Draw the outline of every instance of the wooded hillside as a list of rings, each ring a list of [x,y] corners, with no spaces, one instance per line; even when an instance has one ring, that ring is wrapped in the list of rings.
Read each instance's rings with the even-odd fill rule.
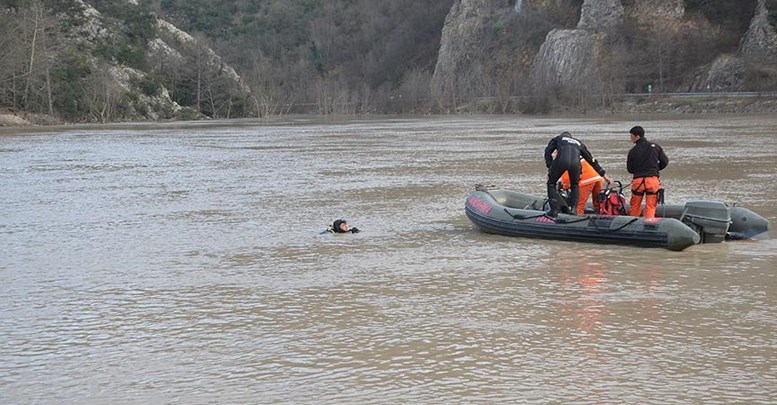
[[[455,0],[0,0],[0,108],[47,114],[73,122],[128,120],[126,119],[257,117],[295,112],[332,113],[392,113],[433,111],[443,103],[431,94],[430,83],[437,62],[444,22]],[[641,83],[661,81],[663,91],[681,90],[701,64],[709,63],[720,53],[735,53],[744,32],[748,30],[758,0],[684,0],[686,23],[715,27],[705,32],[716,32],[713,43],[708,38],[688,37],[682,40],[643,35],[643,31],[627,25],[618,27],[619,41],[627,46],[623,69],[624,91],[639,91]],[[543,18],[512,20],[504,17],[479,39],[483,48],[515,45],[521,38],[500,38],[510,32],[543,32],[576,24],[583,1],[571,0],[562,3],[571,8],[568,20]],[[160,21],[166,21],[189,34],[196,45],[173,46],[185,42],[182,37],[160,29]],[[765,75],[763,81],[751,77],[750,88],[774,90],[775,82]],[[777,26],[777,0],[766,0],[771,25]],[[667,55],[663,66],[652,62],[656,55]],[[515,7],[516,0],[504,0],[504,8]],[[173,48],[161,47],[159,37]],[[508,62],[499,66],[503,71],[511,68]],[[232,67],[239,77],[227,75]],[[622,0],[624,7],[637,0]],[[534,43],[544,37],[533,35]],[[489,96],[472,93],[466,97]],[[206,62],[217,67],[205,68]]]
[[[314,0],[220,1],[198,0],[162,0],[157,7],[160,14],[186,31],[202,33],[226,59],[236,64],[251,88],[256,89],[265,113],[273,113],[293,103],[314,104],[319,113],[341,112],[392,111],[416,108],[418,103],[428,98],[428,81],[433,71],[445,16],[453,0],[348,0],[328,1]]]

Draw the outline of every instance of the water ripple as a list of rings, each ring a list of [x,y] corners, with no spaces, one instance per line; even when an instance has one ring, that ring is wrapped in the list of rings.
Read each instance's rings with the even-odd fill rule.
[[[694,246],[683,252],[506,237],[478,232],[463,213],[464,198],[477,182],[542,193],[546,171],[540,155],[549,137],[567,129],[580,135],[613,176],[628,179],[623,160],[630,145],[623,135],[635,117],[438,117],[317,123],[304,119],[280,123],[198,123],[91,130],[69,129],[43,134],[0,137],[2,197],[0,227],[0,304],[0,403],[492,403],[775,403],[775,389],[775,240],[772,233],[758,240]],[[774,220],[772,173],[777,161],[774,117],[717,117],[639,120],[671,157],[664,177],[671,201],[713,197],[741,203]],[[320,233],[336,218],[346,218],[363,232],[344,235]],[[729,142],[733,132],[741,142]]]

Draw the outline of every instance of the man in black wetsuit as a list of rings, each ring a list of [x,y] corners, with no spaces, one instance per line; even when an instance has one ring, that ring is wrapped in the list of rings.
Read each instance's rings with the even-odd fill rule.
[[[605,171],[591,154],[583,143],[566,131],[550,140],[544,152],[545,163],[549,170],[547,184],[547,191],[550,209],[546,216],[555,218],[558,214],[560,202],[556,188],[556,184],[565,171],[569,172],[570,182],[569,207],[577,207],[579,195],[579,180],[581,171],[580,158],[585,159],[599,175],[611,183],[611,178],[605,175]],[[557,151],[557,157],[553,158],[553,151]]]

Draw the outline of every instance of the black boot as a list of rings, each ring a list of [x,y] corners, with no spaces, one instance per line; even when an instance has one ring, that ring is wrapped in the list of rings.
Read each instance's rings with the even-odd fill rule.
[[[572,185],[570,188],[570,192],[568,200],[567,199],[569,213],[573,215],[577,215],[577,211],[576,213],[579,197],[579,189],[578,185]]]
[[[553,218],[558,217],[559,203],[560,196],[559,198],[558,192],[554,184],[548,184],[547,187],[549,209],[546,213],[546,216]]]

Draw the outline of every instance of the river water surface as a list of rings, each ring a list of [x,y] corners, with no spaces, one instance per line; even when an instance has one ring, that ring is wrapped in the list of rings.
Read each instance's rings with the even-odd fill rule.
[[[776,224],[777,117],[707,115],[687,117],[473,117],[389,118],[325,122],[301,119],[273,123],[233,122],[58,128],[21,132],[4,128],[0,145],[0,404],[492,403],[775,403],[777,399],[777,246],[774,231],[755,240],[693,246],[681,253],[666,250],[505,237],[480,233],[464,215],[464,200],[476,182],[540,194],[544,191],[543,149],[550,138],[567,129],[581,138],[614,178],[628,181],[625,165],[631,125],[644,125],[648,139],[661,143],[671,161],[662,176],[669,204],[694,199],[716,199],[749,207]],[[343,217],[363,231],[352,235],[320,234],[333,220]]]

